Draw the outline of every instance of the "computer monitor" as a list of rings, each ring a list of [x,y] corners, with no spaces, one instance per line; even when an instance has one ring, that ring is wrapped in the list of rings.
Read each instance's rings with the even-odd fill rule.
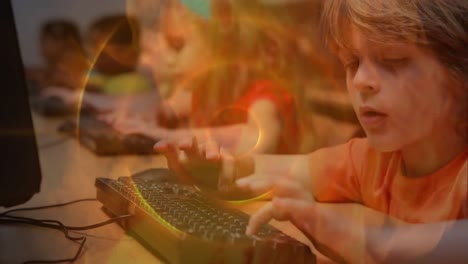
[[[30,109],[23,65],[20,54],[12,8],[10,0],[6,1],[0,1],[0,33],[2,37],[0,49],[0,83],[2,91],[0,106],[0,207],[9,207],[21,204],[27,201],[36,193],[40,192],[41,173],[36,142]]]

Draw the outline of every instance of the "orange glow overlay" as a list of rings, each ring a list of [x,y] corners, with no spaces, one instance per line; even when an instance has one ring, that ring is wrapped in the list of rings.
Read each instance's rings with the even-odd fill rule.
[[[228,104],[215,103],[212,109],[207,101],[219,99],[225,99],[220,94],[237,89],[234,83],[220,81],[222,87],[206,87],[202,82],[205,78],[212,79],[224,79],[223,74],[233,75],[235,80],[241,82],[239,86],[246,87],[252,81],[250,76],[244,77],[252,72],[259,75],[258,79],[266,79],[294,94],[298,88],[296,79],[300,79],[294,69],[299,65],[289,64],[288,60],[298,55],[295,46],[298,39],[303,39],[303,33],[299,30],[286,26],[270,17],[258,16],[254,14],[237,14],[236,21],[239,27],[248,30],[244,40],[237,40],[241,44],[220,42],[215,44],[222,47],[210,46],[214,43],[207,43],[205,48],[210,50],[206,58],[197,58],[197,61],[187,64],[196,66],[187,68],[185,72],[177,76],[164,76],[174,81],[176,88],[183,87],[189,87],[194,93],[198,92],[202,93],[202,100],[201,104],[206,103],[205,114],[201,110],[203,120],[205,124],[215,123],[217,118],[227,112],[243,112],[243,123],[249,120],[252,126],[256,131],[255,137],[250,142],[249,147],[236,154],[236,157],[248,156],[261,151],[262,146],[269,138],[270,131],[262,125],[262,116],[249,113],[249,106],[232,104],[237,100],[227,100]],[[111,32],[98,46],[90,64],[90,69],[87,74],[83,86],[80,90],[78,102],[79,109],[83,106],[87,83],[100,55],[105,49],[112,36]],[[145,199],[138,188],[134,186],[137,201],[163,225],[180,235],[184,234],[158,214]],[[270,190],[255,197],[240,200],[226,201],[231,204],[238,205],[266,200],[272,197],[274,190]],[[231,133],[232,149],[236,149],[242,139],[242,133]],[[211,130],[207,130],[207,139],[217,141],[217,135]],[[186,36],[178,36],[184,40],[185,45],[190,45],[190,39]],[[198,33],[206,36],[204,24]],[[218,48],[228,50],[227,54],[218,53]],[[129,176],[133,164],[126,164]],[[151,56],[140,55],[145,57],[146,63],[151,60]],[[158,28],[154,28],[156,34],[163,34]],[[78,124],[80,120],[80,113],[75,117]],[[159,58],[153,58],[153,62],[156,66]],[[197,83],[202,83],[201,88],[197,87],[193,88]],[[181,52],[179,60],[183,60],[184,53]],[[156,51],[156,53],[164,53],[164,49]],[[193,117],[197,113],[190,113],[189,118]],[[190,126],[198,128],[192,121]],[[238,93],[242,94],[244,92],[242,87]],[[287,68],[293,67],[292,72]]]

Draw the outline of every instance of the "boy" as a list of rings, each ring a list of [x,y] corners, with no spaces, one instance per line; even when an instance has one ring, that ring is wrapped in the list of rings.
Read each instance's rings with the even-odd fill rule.
[[[320,150],[309,155],[297,156],[265,156],[234,158],[220,151],[214,143],[199,144],[195,140],[177,143],[161,142],[154,147],[165,152],[170,167],[180,175],[191,176],[197,173],[190,170],[194,165],[220,163],[222,171],[214,171],[212,177],[221,172],[220,183],[236,181],[238,186],[260,192],[273,189],[274,199],[252,216],[246,233],[254,234],[261,225],[272,218],[291,221],[309,237],[319,251],[337,261],[354,263],[369,262],[462,262],[467,260],[468,206],[468,144],[467,127],[468,59],[467,48],[468,2],[461,0],[326,0],[322,17],[324,32],[346,70],[347,86],[356,113],[367,135],[367,139],[355,139],[341,146]]]

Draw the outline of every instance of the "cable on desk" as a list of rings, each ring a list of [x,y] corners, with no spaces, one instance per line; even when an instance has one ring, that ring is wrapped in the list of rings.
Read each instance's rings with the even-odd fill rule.
[[[44,219],[45,220],[24,217],[14,216],[0,216],[0,221],[6,220],[10,220],[10,222],[15,223],[32,224],[43,227],[49,228],[53,228],[60,227],[69,231],[80,231],[93,229],[101,227],[110,224],[119,220],[125,219],[130,217],[134,215],[126,214],[128,215],[124,215],[118,216],[102,222],[86,226],[67,226],[60,222],[61,221]],[[71,239],[70,236],[66,238]]]
[[[133,215],[124,215],[112,218],[106,221],[86,226],[77,227],[64,225],[62,222],[55,220],[41,219],[37,219],[26,217],[8,215],[13,212],[26,211],[45,209],[64,206],[80,202],[89,201],[98,201],[95,199],[82,199],[69,202],[45,206],[22,208],[9,210],[0,214],[0,224],[23,224],[37,226],[45,228],[60,230],[68,240],[78,243],[80,245],[76,253],[72,258],[53,260],[33,260],[24,262],[24,264],[41,263],[54,263],[73,262],[78,259],[84,247],[86,240],[86,236],[74,237],[69,234],[69,231],[74,230],[87,230],[97,228],[117,221],[123,219],[131,217]]]
[[[79,257],[84,247],[86,240],[86,236],[74,237],[70,236],[68,231],[64,225],[61,222],[53,220],[45,220],[45,222],[57,222],[57,225],[42,223],[41,220],[37,220],[30,218],[21,218],[24,220],[16,219],[7,219],[10,218],[15,218],[17,217],[7,216],[6,219],[0,217],[0,224],[6,223],[9,224],[27,224],[47,228],[56,229],[63,232],[67,239],[74,242],[78,242],[80,246],[74,256],[71,258],[52,260],[32,260],[23,262],[23,264],[42,263],[55,263],[72,262],[76,261]]]
[[[0,213],[0,216],[4,216],[11,213],[15,212],[26,211],[39,210],[53,208],[65,206],[77,203],[91,201],[89,202],[94,202],[99,201],[95,198],[87,198],[85,199],[81,199],[75,200],[68,202],[50,205],[45,206],[29,207],[13,209]]]

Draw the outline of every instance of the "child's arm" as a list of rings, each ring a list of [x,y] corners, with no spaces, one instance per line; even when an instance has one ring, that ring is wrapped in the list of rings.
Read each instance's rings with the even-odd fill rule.
[[[176,140],[165,139],[158,142],[155,146],[156,151],[165,155],[168,161],[168,167],[178,175],[184,177],[191,177],[198,174],[197,168],[208,167],[217,169],[213,170],[203,170],[203,177],[211,178],[216,176],[220,188],[235,186],[237,180],[244,177],[249,183],[249,188],[255,193],[261,194],[269,190],[273,183],[277,180],[285,176],[296,178],[304,186],[310,185],[309,172],[309,155],[284,155],[248,154],[235,157],[230,153],[221,148],[217,142],[210,140],[200,143],[196,137],[192,137]]]
[[[247,189],[256,194],[262,194],[270,190],[275,182],[284,178],[293,179],[298,182],[315,197],[321,201],[330,201],[335,200],[353,202],[357,201],[355,187],[352,180],[354,171],[347,156],[352,144],[343,145],[303,155],[287,155],[247,154],[234,156],[229,152],[223,150],[216,141],[208,140],[201,143],[198,139],[194,141],[191,135],[177,139],[168,139],[160,141],[154,148],[165,155],[171,168],[178,174],[196,174],[196,168],[201,167],[197,164],[215,164],[219,171],[215,171],[212,175],[205,173],[206,177],[218,177],[219,186],[235,185],[237,180],[244,178],[237,182],[237,186]],[[340,177],[345,177],[341,185],[335,183],[342,182]],[[312,168],[315,173],[310,173]]]
[[[393,263],[465,263],[468,259],[468,252],[467,248],[468,242],[468,219],[463,220],[423,224],[401,225],[391,226],[380,230],[375,227],[368,232],[373,234],[373,238],[374,248],[379,250],[378,254],[381,258],[382,262]]]
[[[275,150],[280,132],[280,123],[277,117],[275,105],[269,100],[257,100],[249,109],[249,117],[246,123],[216,127],[196,128],[189,128],[167,129],[155,126],[143,120],[122,120],[119,122],[112,122],[115,128],[123,133],[140,133],[158,139],[165,139],[171,142],[182,141],[196,137],[199,142],[215,141],[224,148],[233,153],[258,153],[271,152]]]
[[[357,263],[465,263],[468,258],[468,252],[466,248],[468,241],[468,220],[453,221],[425,224],[407,224],[392,218],[387,215],[358,204],[333,204],[317,203],[292,184],[283,184],[275,191],[279,195],[252,216],[247,232],[251,234],[255,233],[261,225],[273,218],[279,220],[289,220],[305,234],[320,252],[338,262]]]
[[[161,127],[157,129],[153,126],[138,121],[126,120],[113,124],[115,128],[123,133],[138,133],[159,139],[166,139],[172,141],[178,141],[195,137],[201,142],[209,141],[215,141],[224,148],[234,153],[264,153],[273,152],[276,148],[280,134],[280,123],[275,105],[269,100],[263,99],[257,101],[250,106],[247,122],[239,124],[214,127],[165,129]],[[184,109],[184,104],[185,100],[176,100],[166,102],[179,118]]]
[[[277,115],[277,111],[275,105],[269,100],[258,100],[249,107],[249,116],[247,122],[239,124],[215,127],[197,128],[177,129],[168,134],[168,139],[175,140],[186,139],[195,136],[199,142],[204,142],[208,140],[216,141],[219,145],[233,153],[264,153],[273,152],[276,148],[280,131],[280,122]]]

